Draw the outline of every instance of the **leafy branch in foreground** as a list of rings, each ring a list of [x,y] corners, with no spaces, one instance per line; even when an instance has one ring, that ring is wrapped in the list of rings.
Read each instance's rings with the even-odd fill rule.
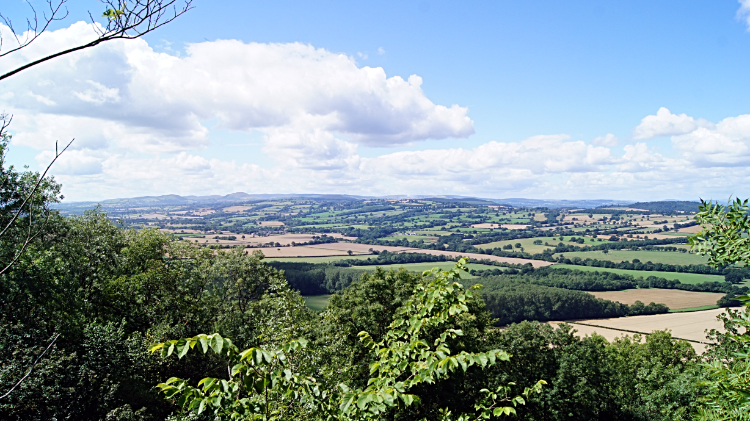
[[[719,317],[725,322],[726,333],[719,333],[714,330],[709,333],[719,339],[719,344],[709,351],[709,357],[704,366],[707,372],[707,380],[699,383],[709,390],[697,415],[698,420],[750,420],[750,307],[750,296],[744,295],[733,299],[745,302],[743,311],[728,310],[727,314]],[[732,264],[741,264],[747,267],[750,262],[750,217],[748,217],[748,201],[736,198],[727,205],[702,201],[696,219],[702,226],[702,231],[688,239],[693,250],[700,254],[707,255],[711,266],[724,266]]]
[[[205,354],[210,350],[227,360],[228,379],[204,378],[194,388],[185,379],[171,378],[158,386],[166,396],[187,412],[200,413],[210,411],[221,419],[281,419],[292,416],[311,418],[345,420],[381,419],[388,412],[419,405],[419,396],[409,392],[418,384],[430,384],[449,378],[458,368],[465,372],[473,365],[483,369],[509,359],[510,354],[496,349],[485,352],[452,354],[447,344],[448,340],[463,335],[463,331],[450,327],[457,316],[468,311],[467,302],[472,296],[472,290],[466,290],[458,283],[460,271],[467,271],[463,258],[451,271],[434,270],[425,272],[426,282],[417,286],[411,298],[398,311],[382,340],[377,342],[366,332],[359,332],[360,339],[377,358],[370,366],[370,377],[366,389],[352,388],[342,382],[332,390],[322,390],[314,378],[295,374],[297,358],[304,357],[305,339],[291,341],[279,349],[265,349],[256,347],[241,351],[229,340],[215,333],[156,344],[149,349],[153,352],[161,351],[163,358],[174,354],[181,358],[197,346]],[[493,391],[482,389],[483,398],[474,405],[476,412],[455,417],[448,409],[441,410],[442,420],[458,420],[487,419],[493,416],[515,414],[515,407],[523,404],[532,393],[539,393],[545,382],[540,380],[533,387],[525,389],[523,396],[509,397],[510,384]],[[432,343],[425,338],[438,335]]]
[[[724,266],[737,263],[747,266],[750,262],[750,218],[748,214],[748,199],[742,200],[737,198],[728,205],[723,205],[713,202],[702,201],[695,219],[702,225],[702,230],[688,239],[693,251],[705,255],[709,258],[708,264],[714,266]]]

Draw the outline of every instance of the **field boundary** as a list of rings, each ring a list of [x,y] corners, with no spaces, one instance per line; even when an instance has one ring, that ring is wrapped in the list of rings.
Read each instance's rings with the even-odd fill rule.
[[[598,328],[619,331],[636,334],[645,335],[649,335],[652,333],[648,333],[619,328],[608,327],[604,326],[591,324],[587,323],[574,322],[570,321],[566,321],[564,322],[573,325],[577,324],[580,325]],[[690,342],[702,344],[707,345],[716,345],[715,343],[707,342],[700,341],[672,336],[672,338],[677,339],[684,340]]]

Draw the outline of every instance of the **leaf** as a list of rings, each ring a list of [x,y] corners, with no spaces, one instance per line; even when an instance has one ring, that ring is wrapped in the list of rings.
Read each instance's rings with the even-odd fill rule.
[[[349,412],[349,409],[354,401],[356,396],[352,393],[348,393],[350,394],[345,394],[341,404],[339,407],[340,411],[345,414]]]
[[[220,335],[216,334],[215,334],[210,343],[211,348],[213,349],[215,353],[220,354],[223,348],[224,343],[223,339]]]

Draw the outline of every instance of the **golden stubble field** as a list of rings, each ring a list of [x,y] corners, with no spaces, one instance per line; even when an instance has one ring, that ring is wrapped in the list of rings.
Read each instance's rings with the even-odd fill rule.
[[[315,257],[338,256],[346,257],[349,255],[347,251],[337,250],[323,249],[304,246],[298,247],[273,247],[251,248],[246,248],[245,252],[249,254],[255,251],[260,251],[268,258],[291,257]],[[353,252],[353,255],[367,254],[369,253]]]
[[[578,331],[577,336],[589,335],[596,333],[611,341],[618,337],[627,335],[632,336],[633,332],[648,334],[658,330],[670,330],[673,337],[693,341],[689,342],[699,354],[706,351],[706,330],[715,329],[723,331],[723,325],[715,318],[726,309],[713,309],[701,311],[682,313],[671,313],[655,315],[635,316],[607,319],[594,319],[566,321]],[[555,326],[563,322],[555,321],[549,323]]]
[[[620,291],[588,292],[598,298],[619,302],[625,304],[632,305],[638,300],[645,304],[653,302],[667,305],[671,309],[680,309],[698,307],[709,305],[714,305],[725,294],[719,293],[699,292],[668,289],[660,289],[653,288],[649,289],[639,289]]]

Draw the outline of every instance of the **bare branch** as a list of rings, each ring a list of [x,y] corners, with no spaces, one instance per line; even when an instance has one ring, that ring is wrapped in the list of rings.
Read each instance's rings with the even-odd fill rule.
[[[53,0],[47,0],[50,15],[48,17],[46,11],[43,15],[43,26],[39,29],[39,20],[38,13],[31,3],[26,1],[32,12],[32,17],[30,21],[27,17],[26,39],[21,40],[19,34],[14,27],[10,18],[0,13],[0,19],[10,30],[18,45],[18,46],[5,52],[0,52],[0,57],[10,54],[27,46],[36,40],[40,35],[46,31],[51,23],[55,21],[59,21],[65,19],[68,15],[67,8],[63,8],[64,4],[69,0],[56,0],[53,4]],[[0,51],[2,51],[3,42],[2,33],[0,33]]]
[[[59,333],[55,334],[50,343],[44,351],[38,356],[29,370],[10,390],[0,397],[0,401],[6,397],[26,379],[30,375],[32,371],[39,361],[53,345],[60,335]]]
[[[89,11],[89,15],[97,35],[96,40],[62,51],[58,52],[26,64],[0,76],[1,81],[15,74],[56,57],[95,46],[103,42],[118,39],[136,39],[169,23],[193,8],[191,0],[181,0],[181,7],[177,7],[177,0],[101,0],[107,8],[102,16],[108,19],[107,25],[103,27],[97,25],[93,16]]]
[[[19,216],[27,202],[32,198],[39,187],[41,183],[45,178],[47,173],[52,166],[55,162],[69,147],[75,139],[72,139],[58,154],[56,145],[56,154],[54,158],[46,168],[44,172],[38,179],[30,193],[26,197],[22,203],[16,211],[13,217],[7,224],[0,232],[0,236],[1,238]]]

